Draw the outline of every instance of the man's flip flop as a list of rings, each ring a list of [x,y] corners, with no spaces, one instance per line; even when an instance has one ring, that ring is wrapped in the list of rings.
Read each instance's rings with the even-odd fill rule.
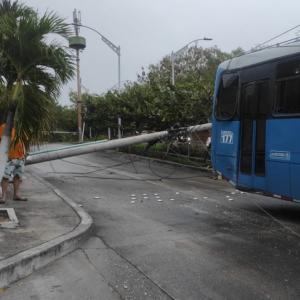
[[[15,198],[12,200],[17,201],[28,201],[28,199],[26,198]],[[1,203],[1,202],[0,201],[0,203]]]

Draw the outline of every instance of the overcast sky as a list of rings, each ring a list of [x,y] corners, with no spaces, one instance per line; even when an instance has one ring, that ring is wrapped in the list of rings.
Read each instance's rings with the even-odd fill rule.
[[[95,28],[114,43],[121,46],[121,80],[135,80],[142,66],[146,67],[152,63],[156,63],[164,56],[170,54],[172,50],[177,50],[192,40],[206,36],[214,39],[210,42],[202,42],[203,46],[218,46],[221,50],[230,51],[240,46],[246,50],[300,23],[300,0],[295,0],[203,0],[24,0],[19,1],[38,9],[41,13],[47,10],[53,10],[72,23],[72,14],[75,7],[82,12],[82,24]],[[81,28],[81,35],[87,39],[87,47],[81,55],[81,74],[83,86],[93,93],[103,93],[117,84],[117,55],[101,40],[97,34],[87,29]],[[75,79],[63,89],[60,99],[61,104],[69,104],[68,94],[71,89],[76,90],[76,83]],[[293,32],[289,37],[294,37],[297,32]]]

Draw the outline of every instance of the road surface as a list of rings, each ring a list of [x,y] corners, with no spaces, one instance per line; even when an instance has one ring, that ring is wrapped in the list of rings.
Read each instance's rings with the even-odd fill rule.
[[[300,241],[300,205],[258,195],[239,192],[225,182],[211,178],[209,173],[171,165],[166,165],[132,156],[113,152],[97,153],[40,164],[29,167],[75,201],[81,204],[93,218],[95,223],[91,237],[80,249],[13,285],[1,295],[4,300],[15,299],[45,300],[50,299],[68,300],[99,299],[256,299],[300,299],[299,279],[300,275],[299,251]]]

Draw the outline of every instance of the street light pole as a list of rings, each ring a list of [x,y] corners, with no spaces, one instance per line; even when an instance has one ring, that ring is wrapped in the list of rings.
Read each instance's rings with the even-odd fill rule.
[[[117,51],[118,59],[118,90],[120,93],[121,85],[121,50],[119,45],[118,48],[118,53]]]
[[[171,82],[174,87],[175,84],[175,77],[174,62],[174,53],[172,50],[171,57]]]
[[[77,72],[77,117],[78,123],[77,121],[78,129],[78,141],[81,142],[83,141],[82,136],[82,104],[81,87],[80,68],[80,63],[79,50],[76,50],[76,54]]]
[[[91,27],[84,25],[81,24],[81,22],[78,26],[86,28],[91,30],[98,34],[101,37],[102,41],[108,45],[108,47],[116,53],[118,57],[118,89],[120,92],[121,86],[121,47],[119,46],[117,46],[102,34],[97,30]]]
[[[76,57],[77,79],[77,114],[78,136],[78,141],[81,142],[83,141],[82,118],[82,103],[81,88],[80,67],[80,50],[83,50],[86,46],[85,40],[84,37],[79,36],[79,28],[81,21],[81,15],[80,10],[78,13],[76,9],[75,9],[73,13],[73,23],[75,31],[75,36],[70,37],[69,40],[69,47],[70,47],[76,50]]]
[[[175,58],[187,49],[189,45],[193,43],[197,43],[199,41],[210,41],[213,39],[211,38],[203,37],[205,38],[200,38],[192,41],[187,44],[178,50],[179,51],[173,52],[172,50],[171,57],[171,82],[174,87],[175,84]]]

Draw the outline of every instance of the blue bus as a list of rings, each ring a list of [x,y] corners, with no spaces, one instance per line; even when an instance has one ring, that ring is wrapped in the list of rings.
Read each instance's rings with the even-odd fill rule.
[[[215,89],[213,102],[212,151],[212,163],[214,169],[238,189],[254,191],[292,201],[300,201],[300,44],[293,44],[289,45],[273,47],[240,56],[226,61],[219,65],[216,75]]]

